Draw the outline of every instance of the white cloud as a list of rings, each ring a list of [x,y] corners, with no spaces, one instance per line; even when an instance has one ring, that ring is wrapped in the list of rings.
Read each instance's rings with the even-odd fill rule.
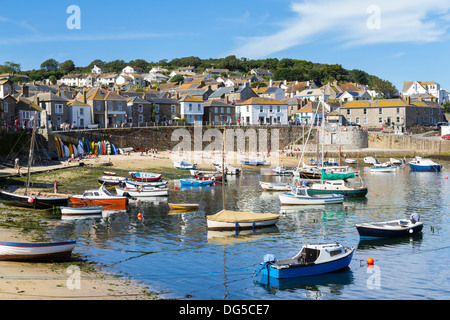
[[[450,1],[446,0],[362,0],[358,1],[350,0],[331,1],[327,0],[317,0],[313,2],[309,1],[298,2],[291,4],[291,11],[295,13],[296,17],[286,21],[282,29],[265,36],[246,38],[240,37],[242,45],[233,52],[238,57],[259,58],[297,46],[314,42],[336,44],[343,46],[355,46],[385,43],[412,43],[435,42],[447,37]]]

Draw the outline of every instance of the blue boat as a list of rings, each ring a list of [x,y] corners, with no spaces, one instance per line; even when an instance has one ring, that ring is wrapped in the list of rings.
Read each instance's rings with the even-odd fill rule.
[[[263,165],[267,162],[265,160],[255,159],[243,159],[245,160],[241,160],[241,163],[248,165],[258,166],[259,165]]]
[[[304,245],[298,254],[291,258],[278,260],[271,254],[265,256],[261,267],[257,273],[261,271],[265,275],[279,279],[301,277],[317,275],[336,271],[348,267],[351,261],[355,248],[349,247],[345,247],[338,243],[331,244],[314,244]]]
[[[181,186],[184,187],[192,187],[209,186],[211,185],[215,182],[212,180],[206,180],[188,179],[180,179]]]
[[[421,157],[417,156],[416,156],[414,160],[413,160],[408,163],[412,171],[423,171],[436,172],[440,172],[442,168],[442,165],[433,161],[430,159],[422,159]]]

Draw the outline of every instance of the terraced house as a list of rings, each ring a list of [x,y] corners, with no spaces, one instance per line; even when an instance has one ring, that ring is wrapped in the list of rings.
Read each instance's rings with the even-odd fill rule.
[[[103,128],[114,127],[126,122],[126,117],[127,99],[113,91],[107,91],[101,88],[95,88],[87,93],[87,97],[86,102],[91,106],[92,110],[92,115],[93,123],[98,124]]]
[[[358,124],[363,127],[372,128],[380,128],[393,127],[396,131],[401,132],[414,125],[431,126],[443,120],[444,114],[444,108],[436,102],[428,101],[412,101],[408,98],[405,99],[387,99],[368,101],[356,101],[350,102],[339,108],[339,112],[346,118],[347,122],[352,122]]]

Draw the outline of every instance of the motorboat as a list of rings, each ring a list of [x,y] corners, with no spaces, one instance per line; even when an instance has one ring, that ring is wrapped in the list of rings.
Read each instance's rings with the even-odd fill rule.
[[[304,245],[300,251],[292,258],[277,260],[273,254],[268,254],[264,256],[264,260],[258,272],[261,272],[265,275],[279,279],[301,277],[317,275],[336,271],[348,267],[352,259],[355,248],[351,247],[346,247],[338,243],[332,243],[330,244],[312,244]]]
[[[368,192],[368,188],[364,186],[359,184],[353,185],[346,181],[347,180],[339,179],[337,180],[322,180],[309,184],[308,194],[312,195],[337,194],[341,194],[346,197],[355,198],[365,197]]]
[[[370,171],[374,173],[375,172],[396,172],[396,171],[398,167],[393,165],[389,162],[386,163],[376,164],[374,164],[370,169]]]
[[[225,163],[223,165],[225,172],[225,174],[230,175],[238,175],[241,173],[241,169],[230,165],[231,164]],[[222,163],[220,162],[221,163],[214,161],[211,163],[214,165],[216,170],[220,173],[222,173]]]
[[[105,208],[112,209],[112,207],[119,209],[125,209],[129,199],[125,196],[121,196],[115,195],[110,192],[103,186],[98,189],[91,190],[87,190],[81,195],[75,195],[70,197],[69,200],[73,206],[104,206]]]
[[[293,172],[288,170],[287,169],[284,165],[280,165],[270,169],[271,170],[273,175],[282,176],[289,176],[293,175]]]
[[[102,214],[103,208],[102,206],[89,206],[75,207],[71,206],[73,207],[60,207],[61,214],[64,216],[74,216],[89,215],[93,215]]]
[[[162,188],[163,187],[167,187],[168,183],[168,181],[153,181],[145,182],[135,181],[131,181],[127,179],[124,179],[120,185],[122,187],[133,188],[131,189],[138,188],[143,188],[144,190],[148,188],[153,188],[158,187]]]
[[[263,228],[275,225],[278,221],[280,216],[276,214],[270,213],[256,213],[248,211],[233,211],[225,209],[215,214],[207,216],[207,224],[208,230],[213,230],[217,231],[222,230],[239,230],[252,229]]]
[[[179,161],[181,162],[174,162],[174,168],[186,170],[193,170],[197,168],[197,164],[190,164],[184,161]]]
[[[442,168],[441,164],[437,163],[430,159],[423,159],[422,157],[416,156],[413,160],[408,163],[412,171],[423,171],[440,172]]]
[[[259,159],[255,158],[247,158],[243,160],[241,160],[241,162],[242,164],[254,166],[265,165],[266,161],[266,160]]]
[[[285,206],[288,205],[303,205],[324,204],[328,204],[343,203],[344,199],[344,195],[340,194],[320,195],[309,195],[309,187],[297,187],[292,189],[292,191],[280,194],[279,197],[281,204]]]
[[[364,238],[386,238],[408,236],[414,235],[421,232],[423,228],[423,223],[417,220],[412,219],[408,220],[404,219],[395,220],[382,222],[372,222],[368,223],[356,224],[355,226],[360,236]]]
[[[364,158],[364,162],[367,164],[376,164],[380,162],[375,158],[369,156]]]

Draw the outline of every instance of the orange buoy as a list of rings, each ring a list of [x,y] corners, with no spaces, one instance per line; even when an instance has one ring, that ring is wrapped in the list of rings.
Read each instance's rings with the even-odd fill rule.
[[[446,176],[445,179],[448,180],[448,176]]]
[[[368,258],[367,260],[367,264],[372,265],[374,264],[374,259],[372,258]]]
[[[176,186],[175,185],[174,190],[177,191],[178,187]]]
[[[142,220],[142,214],[140,213],[139,212],[137,216],[139,220]]]

